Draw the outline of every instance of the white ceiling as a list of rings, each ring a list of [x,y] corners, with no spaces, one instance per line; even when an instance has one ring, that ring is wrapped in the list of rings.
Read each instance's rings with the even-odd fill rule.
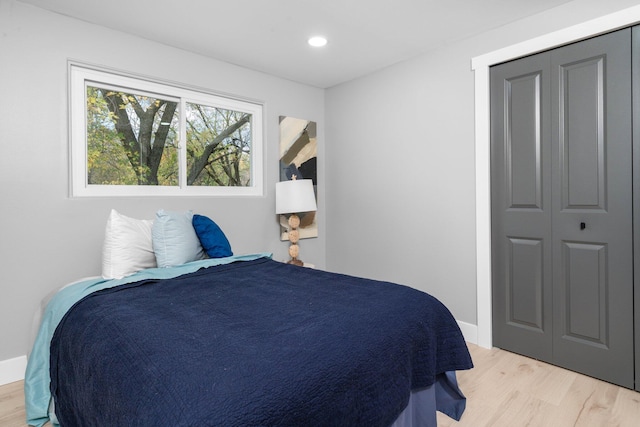
[[[449,43],[472,36],[571,1],[565,0],[265,0],[19,0],[29,4],[75,18],[252,69],[313,86],[326,88],[367,74]],[[323,48],[311,48],[306,42],[309,36],[323,34],[330,42]]]

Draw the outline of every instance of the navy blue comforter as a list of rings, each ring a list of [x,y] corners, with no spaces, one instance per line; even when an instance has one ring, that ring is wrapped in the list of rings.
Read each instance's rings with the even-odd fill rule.
[[[410,391],[432,385],[440,372],[472,368],[471,360],[458,326],[449,311],[437,299],[410,287],[286,265],[265,258],[203,269],[174,279],[142,281],[93,293],[74,305],[57,327],[51,345],[51,389],[58,419],[62,426],[323,426],[389,426],[406,405]]]

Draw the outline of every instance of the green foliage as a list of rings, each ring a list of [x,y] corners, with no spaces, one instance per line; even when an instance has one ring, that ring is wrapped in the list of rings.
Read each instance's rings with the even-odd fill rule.
[[[104,185],[137,185],[137,177],[129,162],[121,142],[121,137],[115,129],[116,116],[108,109],[106,101],[102,94],[102,90],[92,87],[87,87],[87,151],[88,183]]]
[[[89,184],[112,185],[178,185],[178,173],[179,167],[178,144],[180,120],[176,102],[146,96],[87,86],[87,156]],[[250,186],[251,117],[245,113],[190,103],[186,103],[185,119],[188,181],[189,185],[212,186]]]

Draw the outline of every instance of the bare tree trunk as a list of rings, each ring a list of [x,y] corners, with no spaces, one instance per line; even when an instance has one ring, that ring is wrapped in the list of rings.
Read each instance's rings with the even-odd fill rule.
[[[232,125],[228,127],[223,131],[208,145],[200,156],[195,159],[189,171],[187,179],[187,184],[192,185],[202,171],[206,166],[210,157],[218,145],[250,120],[251,116],[249,114],[245,114],[242,118]]]

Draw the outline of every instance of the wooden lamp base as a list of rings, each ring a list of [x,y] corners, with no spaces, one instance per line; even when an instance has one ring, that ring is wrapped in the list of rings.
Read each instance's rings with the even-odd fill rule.
[[[300,224],[300,218],[295,214],[291,214],[288,220],[288,223],[290,228],[288,233],[289,241],[290,241],[289,254],[291,258],[288,262],[288,264],[292,264],[300,266],[303,266],[303,262],[298,258],[299,252],[298,240],[299,242],[299,233],[298,228]]]

